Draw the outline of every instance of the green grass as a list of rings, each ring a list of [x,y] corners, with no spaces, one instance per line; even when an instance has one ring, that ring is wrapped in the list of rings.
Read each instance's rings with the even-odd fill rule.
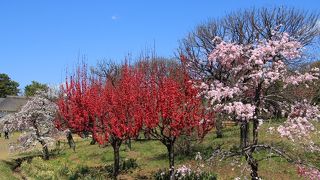
[[[102,148],[97,145],[90,145],[90,140],[76,138],[76,150],[75,154],[67,145],[65,141],[61,143],[61,152],[53,157],[48,161],[44,161],[40,158],[35,158],[30,162],[26,162],[22,163],[19,173],[13,173],[8,164],[3,161],[0,162],[0,177],[7,177],[7,179],[12,179],[23,176],[32,179],[74,179],[87,177],[85,179],[105,179],[107,174],[104,166],[113,164],[113,152],[110,146]],[[167,154],[165,146],[158,141],[132,141],[132,151],[126,150],[125,143],[121,147],[120,155],[122,159],[136,159],[139,167],[120,175],[120,179],[138,179],[142,177],[151,177],[153,173],[168,166]],[[177,168],[183,164],[189,164],[193,166],[197,164],[193,157],[197,151],[201,152],[205,158],[209,157],[214,149],[220,145],[223,150],[229,150],[239,145],[239,132],[238,127],[232,127],[224,130],[224,138],[220,139],[215,138],[215,132],[209,133],[202,142],[194,142],[193,153],[190,157],[177,153],[175,163]],[[295,166],[289,163],[284,159],[276,156],[272,156],[269,151],[261,151],[253,155],[259,160],[259,173],[263,179],[302,179],[297,174]],[[221,161],[217,159],[205,165],[205,170],[216,173],[219,179],[233,179],[240,176],[249,178],[250,171],[244,158],[225,159]],[[269,126],[277,127],[280,122],[269,123],[265,123],[262,128],[259,135],[261,143],[271,144],[287,151],[293,156],[297,156],[309,160],[320,168],[320,154],[307,152],[304,152],[303,148],[295,147],[290,141],[282,139],[275,133],[271,135],[265,131]],[[39,154],[39,152],[32,152],[13,156],[20,157]],[[9,161],[14,157],[7,155],[2,158]],[[318,134],[314,138],[318,144],[320,144]],[[1,140],[0,143],[5,143]]]
[[[17,139],[19,135],[19,133],[14,133],[9,135],[9,139],[4,139],[4,136],[2,132],[2,136],[0,138],[0,160],[5,160],[9,159],[15,155],[16,154],[9,153],[8,148],[9,150],[9,144],[12,143],[16,142]]]
[[[10,166],[11,165],[8,165],[5,161],[1,160],[0,163],[0,180],[14,180],[18,179],[14,174],[11,169]]]
[[[10,134],[10,139],[4,139],[4,136],[2,132],[2,135],[0,139],[0,180],[13,180],[18,179],[14,174],[11,169],[11,167],[10,163],[8,163],[15,154],[9,153],[9,144],[15,142],[19,135],[19,133]]]

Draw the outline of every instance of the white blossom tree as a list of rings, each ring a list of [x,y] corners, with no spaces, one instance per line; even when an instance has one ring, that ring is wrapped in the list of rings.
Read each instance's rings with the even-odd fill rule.
[[[46,92],[39,92],[33,97],[24,105],[20,111],[10,116],[10,118],[6,121],[10,122],[7,125],[10,131],[21,131],[22,133],[18,139],[18,143],[11,147],[12,150],[23,150],[21,151],[29,150],[35,148],[38,143],[40,143],[42,148],[43,154],[43,159],[49,159],[49,151],[48,146],[53,145],[55,138],[59,135],[59,131],[55,127],[54,121],[56,114],[57,107],[54,101],[53,101],[56,97],[54,91],[49,90]]]

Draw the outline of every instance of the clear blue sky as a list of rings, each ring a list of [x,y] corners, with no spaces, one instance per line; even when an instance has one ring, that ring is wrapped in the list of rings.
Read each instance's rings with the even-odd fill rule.
[[[64,80],[67,67],[72,70],[77,63],[79,54],[87,56],[89,65],[94,65],[97,61],[104,58],[120,61],[129,53],[134,57],[147,47],[153,46],[154,41],[158,55],[170,57],[178,45],[178,40],[182,38],[198,24],[212,17],[220,17],[229,12],[252,7],[266,7],[278,5],[284,5],[309,10],[320,10],[320,0],[283,1],[279,0],[258,0],[254,1],[234,0],[157,0],[116,0],[110,1],[86,0],[30,0],[26,1],[2,0],[0,4],[0,73],[6,73],[14,80],[20,83],[21,90],[33,80],[45,83],[58,84]]]

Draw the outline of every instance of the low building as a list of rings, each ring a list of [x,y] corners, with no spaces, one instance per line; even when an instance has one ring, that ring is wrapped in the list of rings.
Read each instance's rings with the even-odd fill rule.
[[[27,97],[19,96],[8,96],[5,98],[0,98],[0,118],[1,118],[6,115],[9,114],[18,112],[22,107],[23,106],[27,103],[28,99]]]

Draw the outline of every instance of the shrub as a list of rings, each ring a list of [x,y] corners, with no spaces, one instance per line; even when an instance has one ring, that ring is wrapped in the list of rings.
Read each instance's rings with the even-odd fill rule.
[[[131,158],[127,160],[126,160],[121,163],[121,171],[126,171],[130,169],[134,169],[138,167],[138,165],[136,161],[136,159],[131,159]]]
[[[191,168],[184,165],[183,166],[177,169],[174,174],[176,179],[179,180],[216,180],[216,174],[210,173],[212,172],[197,171],[193,171]],[[167,169],[161,169],[154,174],[154,178],[157,180],[170,180],[170,171]]]
[[[134,169],[138,167],[138,165],[136,161],[136,159],[131,159],[131,158],[129,159],[125,159],[124,161],[120,162],[120,172],[125,172],[131,169]],[[112,175],[113,171],[113,164],[109,165],[108,164],[105,168],[105,170],[110,174],[108,175]]]

